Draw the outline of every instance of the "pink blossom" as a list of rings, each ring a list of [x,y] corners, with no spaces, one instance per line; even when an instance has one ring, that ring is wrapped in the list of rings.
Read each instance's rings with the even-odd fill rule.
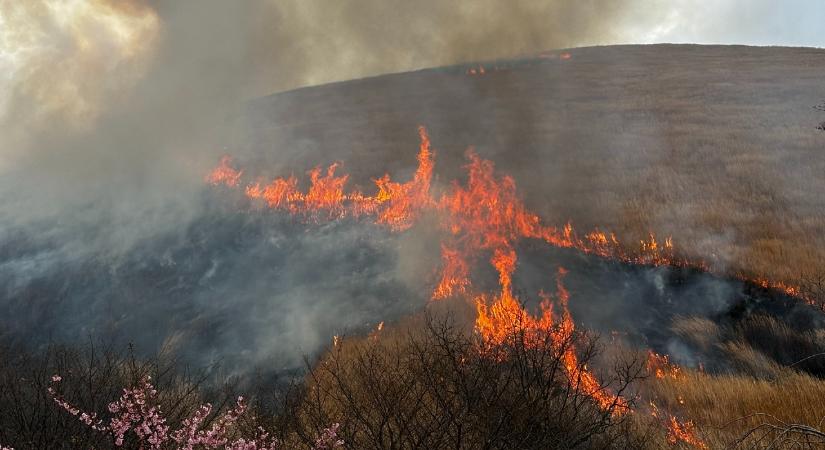
[[[213,449],[240,450],[276,450],[280,447],[279,442],[260,427],[253,439],[240,438],[230,442],[228,437],[233,426],[248,409],[244,397],[238,397],[235,407],[227,411],[206,430],[202,426],[212,411],[212,405],[207,403],[201,406],[187,418],[181,422],[181,428],[171,432],[157,400],[157,393],[148,376],[144,378],[135,386],[124,389],[119,399],[110,403],[107,409],[111,415],[108,425],[94,413],[83,412],[66,401],[58,394],[54,386],[63,380],[61,376],[54,374],[51,378],[53,385],[46,389],[57,405],[79,419],[84,424],[95,431],[106,432],[112,436],[115,446],[123,446],[126,435],[131,431],[137,439],[141,448],[158,450],[173,443],[181,450],[194,450],[196,446]],[[344,443],[337,435],[339,424],[335,423],[331,427],[324,429],[315,441],[314,450],[329,450],[341,447]],[[10,448],[0,446],[0,450],[14,450]]]
[[[314,450],[329,450],[338,448],[344,445],[344,441],[338,438],[337,434],[340,424],[334,422],[330,427],[323,430],[320,436],[317,437],[314,446]]]

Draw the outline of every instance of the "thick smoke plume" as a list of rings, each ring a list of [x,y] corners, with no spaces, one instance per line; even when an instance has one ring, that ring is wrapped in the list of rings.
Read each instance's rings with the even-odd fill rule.
[[[137,331],[154,319],[143,305],[170,300],[143,298],[119,274],[157,270],[190,260],[198,248],[191,235],[221,214],[204,207],[202,175],[228,147],[242,146],[245,137],[237,123],[248,99],[277,91],[324,82],[615,39],[629,2],[492,2],[317,1],[261,2],[184,1],[0,1],[0,223],[4,310],[26,315],[36,306],[79,323],[43,320],[47,337],[68,338],[79,329],[92,334],[124,322]],[[324,295],[349,307],[322,307],[306,298],[321,296],[289,272],[240,295],[223,283],[219,297],[192,295],[201,306],[177,304],[187,312],[182,334],[190,333],[198,319],[221,310],[236,316],[239,326],[259,331],[255,347],[267,352],[280,345],[308,352],[322,343],[312,324],[329,323],[319,316],[341,317],[341,309],[364,310],[353,302],[376,296],[331,288]],[[199,255],[210,260],[203,272],[179,278],[183,290],[206,286],[217,267],[233,267],[263,249],[241,244],[234,253],[221,242],[225,255]],[[294,254],[282,253],[297,274],[329,258],[321,238]],[[278,330],[279,320],[259,320],[261,308],[281,310],[293,326],[303,323],[301,332]],[[329,271],[325,281],[339,287],[352,283],[352,274]],[[365,325],[378,315],[345,319],[344,325]],[[154,274],[140,281],[172,283],[167,274]],[[421,268],[402,259],[403,278]],[[383,289],[382,296],[404,296],[402,288]],[[217,345],[216,353],[239,349],[227,341]],[[243,308],[234,295],[258,296]],[[270,160],[294,150],[274,148]],[[335,234],[358,245],[351,231]],[[375,252],[388,255],[400,243]],[[372,287],[404,281],[373,281]],[[284,294],[277,308],[267,302]],[[150,295],[167,296],[171,291],[160,289]],[[324,155],[323,161],[337,160],[339,155]],[[97,280],[88,285],[79,280],[85,277]],[[384,263],[390,273],[396,263]],[[173,258],[177,249],[187,255]]]

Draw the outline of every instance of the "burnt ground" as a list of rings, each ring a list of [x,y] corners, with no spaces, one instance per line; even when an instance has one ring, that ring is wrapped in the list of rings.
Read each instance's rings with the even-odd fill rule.
[[[203,200],[212,205],[207,214],[187,228],[160,236],[116,258],[98,257],[75,261],[70,253],[50,256],[60,261],[27,278],[18,277],[3,289],[6,314],[0,319],[5,338],[42,348],[54,343],[76,343],[99,339],[113,345],[133,344],[140,354],[151,355],[166,345],[189,366],[202,369],[218,364],[222,373],[238,375],[291,373],[302,366],[302,359],[328,347],[334,335],[368,333],[378,322],[396,320],[426,307],[439,263],[438,235],[427,222],[401,234],[362,221],[346,220],[312,225],[280,212],[253,209],[232,191],[208,191]],[[570,308],[579,326],[609,336],[616,333],[635,346],[672,354],[682,365],[710,364],[715,356],[687,349],[670,328],[674,321],[686,317],[706,318],[720,324],[734,324],[754,315],[767,314],[801,331],[822,329],[825,323],[820,313],[779,292],[687,268],[630,265],[566,249],[553,248],[540,241],[525,240],[518,247],[519,261],[514,278],[515,289],[529,310],[536,310],[539,291],[555,294],[557,267],[565,267],[569,272],[563,281],[571,293]],[[59,245],[29,238],[20,231],[14,245],[4,247],[4,258],[20,266],[34,263]],[[497,276],[481,254],[472,275],[477,291],[497,291]],[[7,263],[4,269],[7,273],[16,267]]]

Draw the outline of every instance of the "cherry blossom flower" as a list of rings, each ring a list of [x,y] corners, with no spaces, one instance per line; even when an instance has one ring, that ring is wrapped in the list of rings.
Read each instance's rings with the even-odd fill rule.
[[[259,427],[254,439],[241,438],[231,441],[229,437],[233,425],[241,418],[248,408],[244,398],[239,396],[234,407],[215,420],[211,427],[204,429],[203,424],[211,413],[213,408],[209,403],[202,405],[187,418],[182,420],[180,428],[171,432],[157,398],[157,391],[151,383],[151,377],[144,377],[137,385],[124,389],[119,399],[108,404],[108,411],[111,415],[108,425],[94,413],[87,413],[75,407],[58,394],[55,386],[62,381],[62,377],[56,374],[51,377],[52,384],[48,388],[48,392],[58,406],[65,410],[93,430],[110,434],[116,447],[122,446],[128,433],[131,431],[143,448],[158,450],[172,446],[180,450],[193,450],[198,448],[234,450],[276,450],[281,448],[279,441]],[[335,424],[321,431],[314,444],[313,450],[331,450],[343,446],[344,442],[338,436],[339,423]],[[12,450],[14,449],[0,446],[0,450]]]

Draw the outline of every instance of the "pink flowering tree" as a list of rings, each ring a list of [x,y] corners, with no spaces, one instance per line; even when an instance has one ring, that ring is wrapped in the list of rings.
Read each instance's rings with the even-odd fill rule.
[[[208,403],[201,406],[188,417],[183,420],[179,429],[171,430],[158,402],[157,391],[151,383],[151,378],[146,376],[137,385],[124,389],[120,398],[108,404],[109,418],[107,422],[95,413],[83,412],[65,400],[55,388],[62,380],[61,376],[53,375],[48,391],[56,404],[78,419],[89,428],[96,431],[109,434],[112,438],[115,446],[123,446],[125,438],[131,434],[137,441],[142,449],[156,450],[170,448],[185,450],[204,449],[248,450],[275,450],[281,448],[279,441],[259,427],[254,437],[231,439],[232,428],[247,410],[247,405],[243,397],[238,397],[235,406],[213,421],[210,426],[204,426],[212,411],[212,405]],[[313,446],[313,450],[329,450],[340,448],[345,443],[337,436],[339,424],[333,424],[318,435]],[[0,450],[14,450],[9,448],[0,446]]]

